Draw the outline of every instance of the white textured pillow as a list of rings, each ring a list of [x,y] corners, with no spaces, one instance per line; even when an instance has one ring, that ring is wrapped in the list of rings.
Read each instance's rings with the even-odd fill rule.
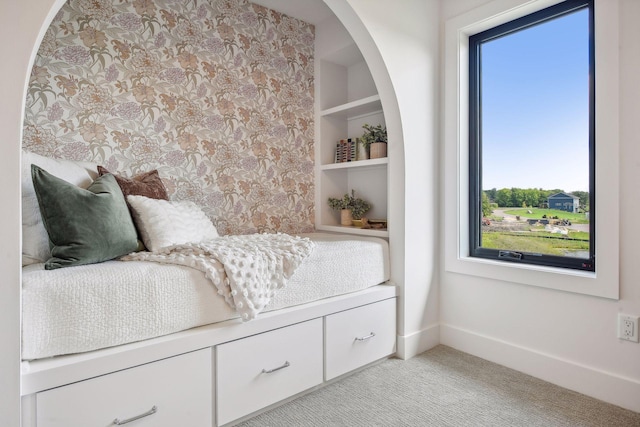
[[[97,164],[86,162],[80,162],[49,158],[23,150],[22,154],[21,175],[22,197],[22,266],[46,262],[51,256],[48,234],[42,221],[41,213],[31,177],[31,164],[35,164],[55,176],[80,187],[85,189],[98,177]]]
[[[187,243],[197,243],[219,237],[218,232],[210,220],[195,203],[188,201],[169,201],[149,198],[143,196],[129,195],[127,199],[134,212],[134,220],[141,238],[149,251],[156,252],[168,246]]]

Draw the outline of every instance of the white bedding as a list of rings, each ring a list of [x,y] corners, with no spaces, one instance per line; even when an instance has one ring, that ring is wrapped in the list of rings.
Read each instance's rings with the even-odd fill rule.
[[[188,266],[202,271],[218,290],[218,294],[224,297],[226,302],[240,314],[243,320],[252,320],[267,307],[272,298],[278,291],[286,286],[287,281],[295,271],[313,251],[315,244],[311,239],[280,233],[255,233],[257,234],[224,236],[202,242],[181,244],[168,246],[157,252],[135,252],[120,259],[125,260],[152,261],[159,263]]]
[[[110,261],[104,263],[45,271],[42,263],[23,267],[22,358],[28,360],[98,349],[151,338],[199,326],[239,317],[238,313],[230,307],[203,273],[193,268],[140,261]],[[270,311],[356,291],[387,281],[389,277],[388,242],[378,238],[316,234],[308,234],[316,244],[311,256],[300,265],[287,284],[273,299],[264,311]]]

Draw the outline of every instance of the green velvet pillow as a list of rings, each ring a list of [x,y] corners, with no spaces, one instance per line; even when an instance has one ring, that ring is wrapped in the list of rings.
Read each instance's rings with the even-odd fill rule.
[[[52,175],[35,165],[31,165],[32,178],[44,225],[48,233],[52,256],[45,264],[46,270],[106,261],[135,251],[137,247],[137,233],[121,190],[113,175],[109,174],[99,177],[85,190]]]

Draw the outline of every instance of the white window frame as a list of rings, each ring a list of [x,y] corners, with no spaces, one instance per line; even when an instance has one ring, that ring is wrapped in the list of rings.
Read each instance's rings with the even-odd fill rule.
[[[445,271],[613,299],[619,299],[619,99],[619,79],[618,26],[619,0],[594,1],[595,47],[595,126],[596,220],[594,226],[596,234],[596,272],[590,272],[561,268],[509,263],[504,261],[469,257],[469,206],[468,127],[469,77],[468,40],[470,36],[561,2],[561,0],[495,0],[449,20],[445,23],[444,82],[444,120],[443,125],[444,147],[444,229]]]

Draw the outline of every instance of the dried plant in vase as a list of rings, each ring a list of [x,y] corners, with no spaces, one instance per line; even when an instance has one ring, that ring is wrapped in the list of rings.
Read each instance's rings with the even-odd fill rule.
[[[371,209],[371,205],[366,201],[355,196],[355,190],[351,190],[351,195],[346,194],[341,198],[328,198],[328,204],[332,209],[341,211],[341,225],[351,225],[352,220],[360,220],[365,213]]]

